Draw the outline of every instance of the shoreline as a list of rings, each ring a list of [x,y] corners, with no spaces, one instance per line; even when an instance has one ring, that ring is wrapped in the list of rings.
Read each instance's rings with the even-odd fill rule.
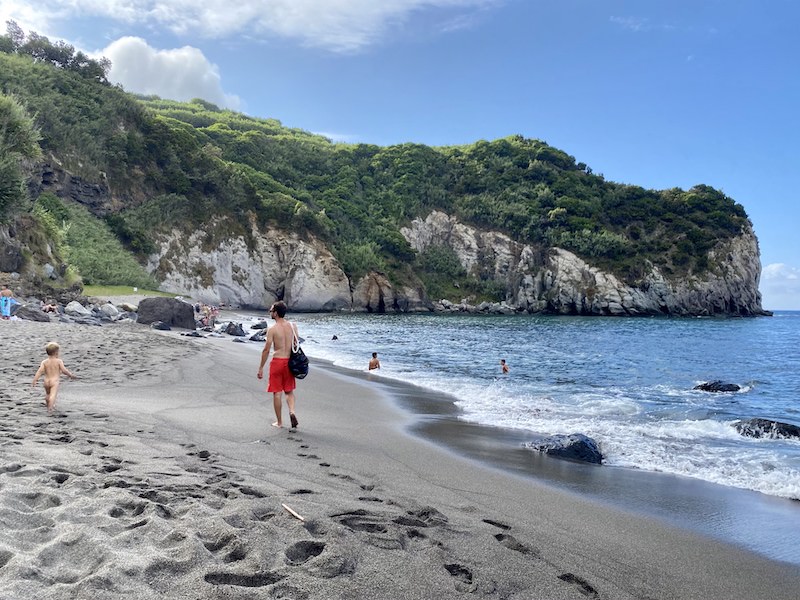
[[[523,430],[502,428],[458,419],[462,411],[455,404],[456,398],[444,393],[376,374],[351,370],[320,359],[312,359],[326,368],[356,380],[381,386],[394,403],[413,417],[406,429],[408,433],[459,457],[474,461],[486,468],[495,469],[620,510],[631,512],[732,544],[772,559],[800,566],[800,550],[794,540],[800,539],[800,505],[798,501],[678,475],[618,467],[593,465],[551,458],[522,447],[522,443],[530,441],[530,435]]]
[[[117,598],[131,594],[138,598],[249,598],[257,587],[274,597],[309,598],[455,597],[556,598],[795,598],[800,570],[741,549],[490,468],[483,468],[406,432],[416,422],[384,389],[314,364],[308,378],[298,383],[298,431],[272,429],[272,403],[255,376],[258,353],[227,338],[182,338],[173,332],[155,332],[141,326],[94,328],[70,325],[13,323],[0,332],[12,344],[2,368],[10,387],[0,392],[4,457],[0,469],[0,515],[7,531],[0,544],[0,593],[14,598]],[[53,337],[62,344],[62,359],[81,379],[62,386],[56,417],[47,419],[39,395],[28,387],[45,342]],[[302,523],[281,507],[284,503],[306,519]]]

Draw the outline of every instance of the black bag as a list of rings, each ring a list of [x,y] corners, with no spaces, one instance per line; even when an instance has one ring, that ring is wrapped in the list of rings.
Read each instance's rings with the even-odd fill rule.
[[[308,373],[309,363],[308,359],[300,346],[296,330],[294,330],[291,350],[288,362],[288,369],[295,378],[302,379],[306,377]]]

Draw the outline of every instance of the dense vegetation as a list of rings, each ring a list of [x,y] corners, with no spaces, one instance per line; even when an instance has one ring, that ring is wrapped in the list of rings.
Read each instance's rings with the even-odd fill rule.
[[[152,232],[174,225],[191,229],[217,215],[232,216],[213,232],[219,238],[237,234],[249,236],[249,218],[262,227],[293,228],[325,239],[352,278],[375,268],[403,281],[422,279],[434,296],[461,297],[465,288],[476,296],[503,297],[488,271],[466,274],[448,249],[439,246],[417,256],[398,230],[412,219],[437,208],[475,226],[498,230],[538,248],[561,246],[635,283],[645,258],[673,275],[708,270],[707,251],[721,239],[737,235],[747,220],[743,207],[709,186],[659,191],[609,182],[569,155],[541,141],[517,136],[460,146],[434,148],[414,143],[383,147],[366,144],[339,144],[270,119],[256,119],[197,100],[186,103],[130,95],[106,82],[107,62],[88,63],[68,47],[59,54],[49,50],[46,38],[30,38],[11,30],[0,41],[0,109],[8,102],[32,116],[41,134],[42,151],[71,171],[95,182],[104,178],[124,204],[116,213],[103,215],[107,227],[128,250],[142,257],[153,250]],[[0,197],[0,219],[9,214]],[[0,194],[6,183],[0,170]]]

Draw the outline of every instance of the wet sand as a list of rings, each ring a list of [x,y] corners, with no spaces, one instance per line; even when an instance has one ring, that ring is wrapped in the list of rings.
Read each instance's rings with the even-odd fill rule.
[[[176,332],[155,332],[136,324],[93,327],[52,323],[0,322],[2,351],[0,401],[0,598],[320,598],[610,598],[797,598],[800,569],[647,518],[611,508],[463,458],[407,433],[412,419],[378,385],[313,364],[309,377],[298,384],[297,431],[272,429],[272,401],[255,375],[259,353],[228,338],[183,338]],[[80,379],[63,382],[55,416],[46,416],[42,390],[28,387],[49,340],[61,343],[64,362]]]

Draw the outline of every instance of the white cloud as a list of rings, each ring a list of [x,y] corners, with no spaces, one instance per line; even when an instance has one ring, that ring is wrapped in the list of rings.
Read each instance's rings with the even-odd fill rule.
[[[236,2],[224,0],[0,0],[0,14],[15,11],[20,14],[38,15],[39,20],[57,21],[79,17],[100,17],[119,22],[164,27],[178,34],[190,34],[216,38],[230,38],[235,36],[262,37],[276,35],[300,40],[303,44],[341,52],[354,51],[381,40],[388,30],[402,24],[414,13],[429,9],[475,9],[498,4],[506,0],[243,0]]]
[[[800,269],[783,263],[774,263],[766,266],[762,271],[761,284],[762,304],[765,309],[772,310],[800,310]]]
[[[651,30],[652,26],[647,18],[633,17],[622,17],[612,16],[609,20],[625,29],[638,32]]]
[[[149,46],[145,40],[137,37],[122,37],[97,53],[110,59],[113,64],[108,76],[112,82],[121,84],[127,91],[184,101],[194,98],[201,98],[220,106],[239,110],[240,102],[237,96],[224,93],[222,88],[220,75],[217,67],[207,59],[199,49],[189,46],[177,49],[159,50]]]

